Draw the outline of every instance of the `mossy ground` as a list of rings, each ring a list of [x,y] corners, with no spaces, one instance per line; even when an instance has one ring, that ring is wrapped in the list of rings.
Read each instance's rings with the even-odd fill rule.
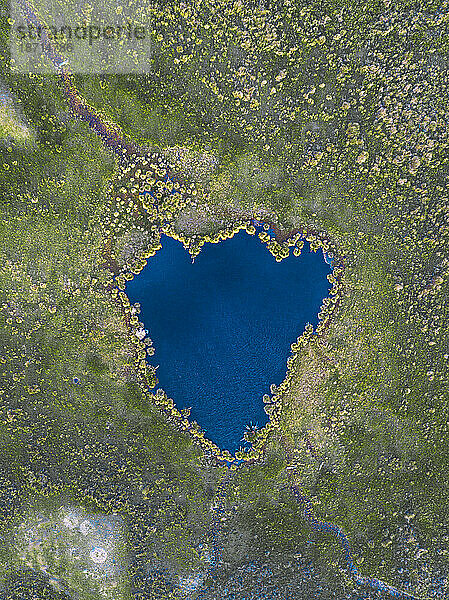
[[[334,537],[311,532],[286,488],[286,456],[281,434],[296,446],[295,464],[301,487],[310,495],[318,518],[339,524],[349,536],[359,570],[402,588],[408,584],[417,596],[443,598],[447,543],[448,462],[447,457],[448,312],[447,137],[447,18],[436,4],[423,10],[404,3],[399,10],[386,3],[307,5],[285,2],[264,11],[239,1],[218,10],[214,4],[153,7],[155,50],[152,72],[144,76],[76,77],[76,85],[88,102],[119,125],[127,137],[147,148],[157,148],[173,159],[173,166],[199,189],[195,201],[173,213],[173,226],[179,233],[210,235],[242,218],[260,214],[285,229],[304,226],[327,235],[344,257],[343,297],[326,332],[312,340],[292,366],[293,383],[281,398],[280,430],[271,436],[264,462],[237,471],[228,502],[238,508],[221,532],[226,569],[217,575],[217,589],[247,558],[238,545],[276,569],[280,590],[298,551],[311,558],[326,582],[346,590],[343,555]],[[2,530],[7,538],[18,516],[26,512],[29,493],[49,503],[60,493],[87,510],[121,513],[126,524],[136,598],[171,594],[169,583],[156,580],[146,592],[138,570],[168,568],[172,577],[202,568],[196,547],[210,527],[210,501],[220,473],[210,467],[189,436],[177,432],[152,406],[138,385],[134,352],[121,312],[105,288],[114,281],[111,272],[101,266],[105,221],[111,217],[110,186],[117,173],[116,161],[86,124],[71,119],[57,77],[5,75],[4,83],[34,135],[32,144],[15,143],[12,129],[1,147],[1,349]],[[123,270],[155,237],[133,225],[132,215],[119,212],[120,230],[112,240],[112,255]],[[8,546],[2,549],[2,575],[8,575]],[[181,27],[184,41],[172,41]]]

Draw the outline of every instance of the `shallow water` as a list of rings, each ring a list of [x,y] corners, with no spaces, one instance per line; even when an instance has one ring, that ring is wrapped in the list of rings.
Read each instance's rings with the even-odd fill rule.
[[[306,242],[300,257],[291,256],[278,263],[256,236],[241,231],[232,238],[216,244],[205,244],[193,264],[182,244],[166,236],[162,236],[162,248],[148,263],[141,273],[128,283],[126,291],[131,303],[139,302],[141,306],[140,320],[145,324],[155,348],[151,363],[158,366],[157,373],[159,384],[180,408],[192,407],[190,419],[198,421],[208,437],[222,448],[233,452],[245,443],[241,441],[246,425],[252,423],[262,427],[268,420],[263,408],[262,395],[270,392],[270,384],[279,385],[285,377],[287,359],[290,354],[290,345],[303,331],[306,323],[317,324],[320,305],[329,292],[330,285],[326,277],[331,271],[321,252],[310,252]]]

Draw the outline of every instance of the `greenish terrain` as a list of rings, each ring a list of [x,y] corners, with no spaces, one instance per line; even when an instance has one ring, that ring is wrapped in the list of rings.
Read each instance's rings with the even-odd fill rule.
[[[288,489],[287,466],[295,466],[295,478],[321,520],[338,524],[347,533],[359,571],[423,598],[447,599],[449,545],[448,384],[449,200],[447,195],[449,94],[448,3],[330,2],[275,2],[265,9],[242,1],[150,5],[154,62],[146,75],[74,76],[79,93],[144,148],[160,150],[183,180],[195,186],[196,194],[187,203],[170,207],[171,226],[179,235],[211,236],[255,215],[274,223],[281,229],[307,228],[332,241],[344,263],[340,302],[325,330],[310,339],[291,366],[289,388],[273,394],[279,405],[279,427],[270,434],[264,459],[236,471],[227,499],[229,514],[219,533],[224,562],[208,576],[204,598],[223,597],[235,585],[235,598],[257,598],[256,579],[245,568],[254,560],[270,598],[359,598],[362,593],[348,575],[341,548],[333,536],[311,530]],[[0,574],[4,598],[63,598],[77,590],[80,599],[183,598],[179,579],[208,571],[197,545],[211,544],[212,500],[223,472],[186,433],[181,433],[160,413],[140,386],[139,365],[146,352],[132,340],[119,305],[109,293],[114,277],[103,256],[105,232],[112,228],[111,257],[123,274],[159,241],[150,217],[137,216],[115,203],[118,162],[86,124],[72,119],[57,77],[10,74],[6,47],[1,53],[2,86],[14,104],[0,113],[0,438]],[[89,537],[63,524],[69,514],[82,521],[111,517],[115,571],[92,576],[87,558],[69,558],[64,549],[71,544],[82,552]],[[299,573],[308,560],[323,588]],[[295,449],[289,465],[286,444]],[[365,598],[380,597],[364,588]]]

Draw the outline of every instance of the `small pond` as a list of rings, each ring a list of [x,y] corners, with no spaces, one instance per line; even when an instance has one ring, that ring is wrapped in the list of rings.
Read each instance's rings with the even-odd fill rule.
[[[262,395],[270,393],[270,384],[279,385],[285,377],[287,360],[291,351],[290,346],[303,331],[307,322],[317,325],[320,305],[329,292],[330,284],[326,277],[332,271],[320,252],[312,252],[306,242],[299,258],[291,255],[280,262],[276,261],[256,235],[249,235],[243,230],[228,239],[217,244],[206,243],[193,263],[183,244],[164,235],[161,241],[162,247],[137,277],[127,284],[126,292],[131,303],[140,302],[142,320],[156,349],[151,361],[157,368],[158,384],[174,401],[179,409],[192,407],[190,420],[196,420],[209,438],[222,448],[233,452],[248,445],[241,440],[246,426],[252,424],[262,427],[268,419],[263,409]]]

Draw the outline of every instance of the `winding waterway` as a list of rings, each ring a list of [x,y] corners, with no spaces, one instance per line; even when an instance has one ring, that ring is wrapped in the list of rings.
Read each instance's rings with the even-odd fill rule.
[[[41,40],[43,42],[45,54],[52,62],[61,77],[67,101],[74,115],[82,120],[87,121],[92,130],[100,136],[104,143],[108,148],[119,156],[121,161],[125,162],[134,154],[146,154],[129,141],[125,140],[120,129],[115,125],[106,121],[93,107],[89,106],[79,93],[74,84],[68,61],[63,58],[54,48],[45,31]],[[397,589],[375,578],[362,576],[354,564],[350,548],[349,539],[340,527],[334,524],[322,521],[314,514],[310,501],[302,495],[297,485],[293,483],[291,490],[299,505],[302,510],[302,516],[308,522],[312,528],[333,534],[336,538],[339,544],[343,549],[348,572],[354,582],[361,586],[365,586],[380,592],[387,594],[392,597],[401,598],[416,599],[414,595]],[[211,535],[213,541],[214,555],[213,566],[220,557],[220,546],[217,538],[219,532],[221,519],[220,516],[225,512],[226,486],[231,475],[229,468],[228,473],[219,486],[217,492],[218,505],[213,510],[215,515]],[[257,286],[256,288],[261,298],[269,292],[273,281],[271,271],[268,273],[264,273],[258,270],[257,263],[254,268],[254,273],[258,275]],[[43,24],[32,4],[26,0],[19,0],[24,15],[29,25],[39,26]],[[283,368],[278,367],[276,372],[276,365],[271,365],[271,371],[262,367],[261,372],[271,373],[267,379],[274,383],[273,379],[285,372]],[[162,282],[159,289],[153,282],[154,286],[151,291],[156,296],[164,292],[164,283],[169,281],[168,272],[167,275],[162,277]],[[243,257],[245,261],[249,260],[250,253],[247,248],[240,256],[237,255],[232,263],[235,269]],[[275,291],[271,290],[272,306],[275,306],[274,300],[275,298],[280,300],[283,296],[283,290],[277,287]],[[157,339],[158,335],[155,331],[154,325],[157,321],[149,313],[147,322],[152,324],[152,336],[156,336],[155,340],[156,346],[158,343]],[[197,259],[199,262],[202,255],[205,269],[208,260],[212,259],[213,253],[204,252],[205,248]],[[213,330],[217,324],[211,317],[202,324],[205,330],[209,325]],[[191,317],[186,311],[179,310],[180,315],[184,314],[185,325],[193,323]],[[277,340],[281,339],[277,333],[276,338],[270,339],[266,339],[267,347],[272,349]],[[223,437],[222,443],[230,443],[234,438],[235,432],[232,433],[229,439],[223,430]],[[178,274],[172,272],[171,277],[172,285],[181,285],[178,281]],[[151,260],[151,264],[154,273],[157,272],[158,255]],[[190,340],[185,338],[184,341],[186,345],[190,343],[189,347],[191,355],[194,355],[194,349]],[[233,347],[238,349],[238,343],[228,346],[228,353],[231,357],[233,351]],[[284,347],[282,346],[280,354],[273,351],[271,353],[272,357],[276,354],[281,357],[285,357]],[[249,406],[249,411],[256,410],[253,413],[253,419],[256,419],[257,411],[257,406]],[[160,378],[164,377],[163,373],[167,368],[167,375],[169,372],[166,362],[163,369],[159,374]],[[159,356],[161,356],[162,350],[162,335],[159,344]],[[318,292],[319,299],[323,298],[326,294],[321,291]],[[244,286],[249,284],[247,279],[239,281]],[[280,274],[279,268],[282,264],[276,264],[275,271]],[[144,280],[141,275],[136,280],[136,285],[140,278],[141,286]],[[171,250],[176,253],[183,248],[181,247],[175,250],[175,245]],[[291,286],[292,281],[287,278],[283,281],[288,282],[288,287]],[[295,268],[299,269],[300,262],[295,261]],[[252,339],[247,330],[245,339]],[[293,341],[290,331],[288,338],[289,342]],[[259,340],[259,346],[262,346],[261,338],[253,337]],[[165,244],[167,251],[167,246],[171,245],[173,240]],[[325,263],[321,260],[321,268],[325,268]],[[235,395],[235,382],[231,391]],[[141,300],[143,307],[143,312],[146,312],[143,300]],[[258,398],[257,394],[251,396],[254,403],[254,398]],[[210,399],[211,394],[207,393],[205,398]],[[239,237],[234,239],[243,239],[244,233]],[[247,372],[245,381],[250,379]],[[130,285],[128,291],[131,294],[132,287]],[[235,315],[230,314],[231,322]],[[218,247],[224,246],[225,242],[222,242]],[[289,259],[282,261],[287,265]],[[269,321],[269,324],[274,323],[274,319]],[[177,329],[172,325],[172,332]],[[249,363],[240,362],[241,366]],[[226,263],[221,266],[222,269],[226,267]],[[211,353],[215,347],[211,345]],[[206,426],[203,418],[202,426]],[[313,313],[316,314],[316,305]],[[170,373],[174,376],[175,370]],[[299,271],[295,271],[298,277]],[[249,416],[248,412],[244,420]],[[171,354],[176,355],[172,350]],[[240,431],[240,424],[237,426]],[[234,461],[238,464],[240,461]],[[212,310],[209,315],[213,314]],[[160,256],[164,256],[163,252]],[[166,334],[169,327],[165,331]],[[260,412],[258,416],[262,416]],[[230,418],[228,422],[232,422]],[[227,466],[230,467],[231,463]]]

